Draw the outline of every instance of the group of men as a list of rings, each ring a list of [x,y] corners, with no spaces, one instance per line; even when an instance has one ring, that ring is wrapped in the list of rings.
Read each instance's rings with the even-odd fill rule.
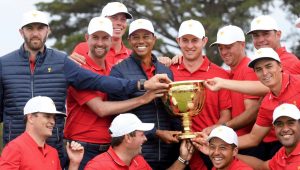
[[[221,59],[231,68],[229,73],[210,61],[203,51],[208,40],[203,25],[197,20],[188,20],[181,23],[176,40],[182,52],[182,57],[176,57],[177,61],[170,66],[165,64],[166,58],[156,56],[152,53],[156,40],[156,35],[152,22],[146,19],[136,19],[129,24],[128,40],[131,50],[123,44],[122,39],[127,27],[127,19],[133,18],[123,3],[111,2],[104,7],[100,17],[95,17],[90,20],[85,37],[86,41],[77,45],[70,58],[65,54],[49,48],[44,45],[50,30],[49,24],[45,13],[38,11],[30,11],[24,14],[20,30],[24,43],[19,49],[0,58],[0,69],[1,113],[4,124],[3,128],[5,149],[0,160],[0,168],[15,167],[37,169],[42,166],[52,169],[60,169],[66,167],[70,169],[184,169],[189,165],[190,169],[234,169],[268,168],[283,167],[297,159],[290,157],[298,143],[299,123],[299,80],[297,65],[299,61],[296,56],[288,52],[280,45],[281,32],[275,20],[268,16],[260,16],[251,21],[251,29],[247,34],[252,36],[253,44],[256,49],[253,59],[246,57],[244,32],[238,26],[230,25],[220,28],[217,34],[217,40],[209,46],[217,46]],[[188,140],[179,141],[178,137],[182,128],[179,118],[168,115],[161,98],[167,90],[169,81],[205,80],[205,103],[202,112],[192,118],[192,131],[201,132],[198,137],[192,140],[193,144]],[[238,156],[238,148],[242,154],[258,157],[259,159]],[[286,156],[286,163],[272,156]],[[34,162],[30,154],[40,157],[40,162]],[[273,158],[268,164],[262,162]],[[35,150],[27,153],[31,146]],[[300,162],[289,166],[296,167]],[[24,116],[26,127],[22,124]],[[62,113],[66,113],[66,122],[64,117]],[[66,150],[62,144],[67,143]],[[284,149],[278,150],[283,145]],[[51,146],[55,147],[56,151]]]

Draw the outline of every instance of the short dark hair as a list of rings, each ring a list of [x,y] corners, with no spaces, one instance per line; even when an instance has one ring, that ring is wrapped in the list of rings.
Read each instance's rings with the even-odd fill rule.
[[[26,124],[28,120],[27,116],[29,115],[27,113],[25,116],[24,114],[24,118],[23,121],[25,125],[26,125]],[[38,113],[37,112],[35,113],[29,113],[35,116],[37,116]]]
[[[117,137],[112,137],[111,141],[111,145],[112,147],[119,146],[121,144],[125,137],[125,135]],[[128,135],[132,137],[135,137],[136,135],[136,131],[134,131],[128,134]]]

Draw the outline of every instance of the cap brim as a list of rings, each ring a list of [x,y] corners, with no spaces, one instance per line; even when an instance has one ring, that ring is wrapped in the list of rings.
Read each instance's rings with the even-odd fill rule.
[[[234,141],[224,139],[224,137],[215,135],[211,136],[207,138],[207,142],[208,142],[213,138],[218,138],[222,140],[226,143],[228,144],[232,144],[236,145],[236,143],[234,143]]]
[[[256,59],[255,59],[251,61],[248,63],[248,67],[253,68],[254,68],[255,63],[260,60],[263,59],[272,59],[278,62],[281,62],[271,57],[261,57]]]
[[[135,130],[145,131],[149,131],[153,129],[154,127],[154,123],[142,123],[139,127],[139,128]]]

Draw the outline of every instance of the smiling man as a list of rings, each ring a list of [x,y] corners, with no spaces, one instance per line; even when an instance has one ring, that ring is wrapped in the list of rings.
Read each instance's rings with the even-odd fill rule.
[[[51,98],[43,96],[38,96],[29,100],[26,104],[24,108],[24,121],[26,125],[25,132],[15,139],[6,145],[2,153],[0,160],[0,169],[24,169],[37,170],[42,168],[49,170],[61,170],[61,168],[57,150],[54,148],[46,144],[46,141],[52,134],[56,120],[55,118],[60,116],[63,117],[66,115],[64,113],[57,111],[54,103]],[[68,155],[70,158],[69,170],[77,170],[80,162],[83,156],[84,149],[81,145],[75,142],[71,142],[71,144],[67,142],[67,147],[66,147]]]
[[[227,79],[229,78],[227,72],[218,66],[209,61],[208,56],[203,55],[202,53],[206,44],[208,39],[205,35],[205,31],[203,25],[199,21],[193,20],[189,20],[182,22],[178,32],[177,42],[183,54],[182,61],[177,64],[171,66],[170,68],[173,72],[175,81],[198,80],[204,80],[215,77],[221,77]],[[201,112],[197,115],[192,118],[192,129],[195,131],[205,131],[208,135],[212,128],[217,124],[221,124],[225,123],[229,121],[231,117],[231,101],[230,94],[228,90],[221,90],[217,92],[210,91],[209,89],[205,89],[206,98],[205,99],[205,104]],[[199,156],[196,152],[191,161],[190,165],[192,169],[200,169],[203,167],[199,166],[203,162]],[[210,170],[211,164],[209,158],[205,156],[202,156],[207,160],[206,164]]]
[[[178,149],[175,149],[175,145],[170,143],[178,143],[179,141],[176,137],[180,132],[175,130],[180,130],[180,123],[178,119],[170,116],[165,109],[163,104],[161,98],[156,98],[149,103],[132,110],[132,113],[136,114],[143,122],[151,122],[155,123],[155,128],[149,132],[146,133],[148,140],[144,145],[143,150],[143,154],[148,163],[150,164],[153,169],[165,169],[171,165],[173,161],[177,159],[177,153]],[[128,41],[134,51],[129,57],[113,67],[110,74],[112,76],[131,80],[138,79],[142,79],[147,80],[159,73],[166,73],[170,79],[173,79],[173,75],[170,69],[166,67],[157,60],[156,56],[152,53],[156,40],[154,29],[152,24],[149,20],[143,19],[137,19],[130,24],[129,30]],[[128,95],[122,93],[114,95],[110,95],[111,99],[116,100],[124,100],[143,95],[145,92],[140,92]]]

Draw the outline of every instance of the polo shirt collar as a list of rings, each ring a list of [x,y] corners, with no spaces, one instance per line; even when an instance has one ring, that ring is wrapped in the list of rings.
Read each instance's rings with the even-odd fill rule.
[[[111,157],[114,162],[119,165],[124,167],[128,167],[118,156],[115,152],[111,146],[110,146],[107,152]],[[138,164],[136,160],[134,159],[137,157],[134,157],[131,162],[130,166],[132,166],[132,164],[134,164],[133,166],[137,166]]]
[[[130,56],[131,51],[132,50],[130,50],[125,46],[123,42],[121,42],[121,48],[118,54],[123,54],[128,56],[129,54]],[[110,51],[112,51],[115,55],[116,53],[116,52],[114,48],[112,47],[111,46]]]
[[[199,67],[195,72],[198,71],[207,72],[210,68],[211,63],[208,59],[207,56],[201,56],[203,57],[203,61],[201,65]],[[188,71],[185,66],[182,60],[181,62],[182,63],[178,65],[177,69],[180,70],[186,70]],[[183,58],[181,59],[183,60]]]
[[[29,51],[26,50],[24,46],[25,44],[23,43],[20,48],[19,53],[20,55],[26,59],[27,59],[31,56],[30,55]],[[37,54],[37,59],[39,56],[43,58],[45,57],[47,53],[47,49],[46,45],[44,45],[44,49],[43,51],[39,51]]]
[[[230,73],[233,77],[234,74],[240,70],[245,69],[245,65],[246,67],[250,61],[250,59],[246,56],[242,58],[242,59],[235,69],[231,70],[230,69]]]
[[[38,145],[30,135],[25,131],[24,134],[24,142],[25,142],[29,145],[31,146],[29,147],[35,148],[40,151],[41,151],[41,153],[45,156],[50,150],[49,151],[49,147],[46,143],[44,146],[45,147],[42,147],[38,146]]]
[[[140,67],[142,65],[141,61],[136,53],[133,52],[130,56]],[[152,65],[153,64],[154,66],[157,62],[158,61],[155,55],[153,54],[151,54]]]
[[[271,91],[269,98],[269,100],[280,97],[283,92],[284,94],[284,92],[287,88],[287,87],[290,83],[290,75],[288,74],[283,73],[282,76],[282,86],[280,90],[280,92],[278,96],[275,96]]]
[[[103,71],[105,72],[106,70],[110,71],[112,67],[113,66],[109,64],[105,59],[104,63],[105,61],[105,65],[106,69],[103,68],[97,65],[91,57],[87,55],[84,56],[86,60],[86,64],[90,66],[92,68],[97,71]]]
[[[300,154],[300,143],[299,141],[295,149],[287,156],[286,154],[286,150],[284,147],[283,151],[284,149],[284,154],[283,158],[287,159],[288,157],[295,156],[299,156]]]
[[[286,48],[284,47],[279,47],[281,48],[277,48],[276,51],[279,56],[279,58],[282,54],[286,53]]]

